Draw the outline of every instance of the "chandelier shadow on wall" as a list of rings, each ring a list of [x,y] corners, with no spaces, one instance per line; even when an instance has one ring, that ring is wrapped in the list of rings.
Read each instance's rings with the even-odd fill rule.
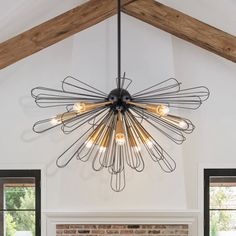
[[[195,127],[190,120],[179,116],[175,115],[176,109],[188,109],[195,110],[199,108],[204,101],[208,99],[210,93],[206,87],[202,86],[185,89],[181,89],[181,84],[176,79],[171,78],[151,86],[131,95],[128,90],[132,80],[121,74],[121,5],[120,0],[118,0],[118,68],[117,85],[115,89],[108,93],[102,91],[71,76],[66,77],[62,82],[61,90],[42,87],[37,87],[32,89],[31,93],[37,105],[42,108],[65,107],[65,112],[61,114],[57,114],[47,119],[36,122],[33,127],[34,132],[41,133],[60,127],[64,134],[69,134],[76,131],[79,137],[57,158],[56,165],[60,168],[65,167],[75,158],[84,162],[91,160],[93,169],[99,171],[106,168],[111,176],[110,181],[111,188],[117,192],[122,191],[126,185],[125,178],[125,170],[127,166],[138,172],[143,171],[145,166],[143,156],[148,156],[159,165],[160,169],[168,173],[172,172],[176,169],[176,164],[174,160],[162,147],[153,133],[162,134],[177,144],[181,144],[186,140],[185,135],[189,134],[193,131]]]

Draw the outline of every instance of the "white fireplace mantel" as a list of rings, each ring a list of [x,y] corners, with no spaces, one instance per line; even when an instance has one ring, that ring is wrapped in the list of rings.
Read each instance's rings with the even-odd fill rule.
[[[189,226],[189,236],[198,236],[198,225],[199,211],[169,211],[147,212],[134,212],[136,211],[128,212],[67,212],[50,212],[48,211],[43,214],[45,214],[47,229],[47,236],[56,236],[56,225],[59,224],[185,224]]]

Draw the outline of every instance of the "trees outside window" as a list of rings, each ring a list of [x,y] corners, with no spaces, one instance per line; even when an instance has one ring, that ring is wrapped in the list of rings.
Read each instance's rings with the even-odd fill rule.
[[[0,171],[0,235],[9,236],[25,235],[36,236],[40,236],[40,171],[34,171],[30,170],[24,171]]]
[[[205,174],[204,206],[204,236],[236,236],[236,169],[206,169]]]

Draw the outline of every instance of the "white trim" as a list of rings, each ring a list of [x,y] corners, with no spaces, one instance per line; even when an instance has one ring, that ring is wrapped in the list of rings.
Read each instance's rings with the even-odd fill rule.
[[[41,170],[41,207],[42,211],[47,207],[46,202],[46,167],[44,164],[38,163],[7,163],[3,162],[5,163],[0,163],[0,169],[3,170],[9,170],[30,170],[35,169]],[[47,220],[45,214],[42,213],[41,216],[41,233],[42,235],[46,235],[46,222]]]
[[[45,212],[47,220],[47,236],[56,236],[56,225],[59,224],[176,224],[187,224],[189,227],[189,236],[198,236],[198,219],[199,211],[184,211],[178,212],[162,211],[160,212]]]
[[[198,227],[199,235],[203,235],[204,223],[204,169],[229,169],[236,168],[235,165],[235,163],[230,164],[220,163],[200,163],[198,166],[198,204],[198,208],[200,212],[198,222]]]

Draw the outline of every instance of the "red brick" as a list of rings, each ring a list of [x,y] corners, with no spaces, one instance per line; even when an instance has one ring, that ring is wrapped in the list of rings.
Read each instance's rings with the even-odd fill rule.
[[[120,230],[120,234],[133,234],[135,232],[132,230]]]
[[[100,225],[92,224],[60,224],[56,226],[56,235],[59,236],[112,236],[116,235],[125,236],[129,236],[127,235],[133,236],[137,235],[138,236],[188,236],[188,225],[153,225],[155,224],[149,225],[140,225],[136,224],[130,225],[126,224],[123,225],[119,224],[115,225],[107,224]]]

